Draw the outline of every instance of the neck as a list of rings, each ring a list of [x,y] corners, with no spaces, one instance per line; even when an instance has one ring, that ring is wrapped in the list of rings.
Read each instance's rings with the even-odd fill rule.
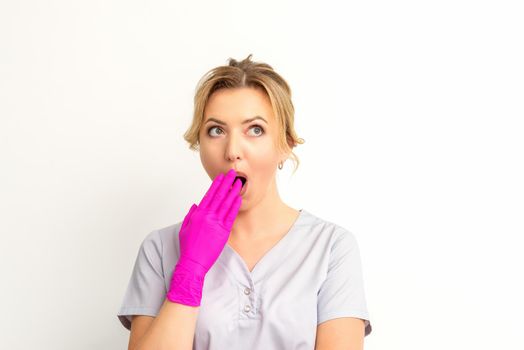
[[[286,218],[290,216],[295,210],[284,203],[279,196],[276,185],[275,177],[267,190],[257,202],[257,198],[249,198],[254,203],[246,203],[246,208],[239,211],[232,228],[230,239],[238,241],[249,241],[258,240],[271,237],[273,232],[278,232],[278,226],[286,223]]]

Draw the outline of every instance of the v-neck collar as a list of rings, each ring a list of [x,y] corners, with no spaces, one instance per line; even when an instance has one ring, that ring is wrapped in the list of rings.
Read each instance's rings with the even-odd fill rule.
[[[255,265],[252,271],[250,272],[243,258],[227,243],[226,244],[217,262],[218,262],[225,266],[233,275],[238,281],[241,276],[243,281],[238,282],[246,283],[250,280],[254,283],[256,283],[264,278],[271,268],[279,264],[281,260],[285,258],[285,252],[290,251],[289,247],[294,240],[294,236],[298,229],[302,224],[308,212],[301,208],[297,217],[286,234],[270,249],[263,255]]]

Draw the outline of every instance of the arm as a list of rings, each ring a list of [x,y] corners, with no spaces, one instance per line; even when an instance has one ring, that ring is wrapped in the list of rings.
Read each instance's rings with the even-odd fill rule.
[[[160,350],[166,349],[173,350],[188,350],[192,349],[197,318],[199,307],[194,307],[172,302],[166,299],[163,304],[157,317],[153,318],[145,316],[139,316],[133,317],[129,346],[128,350],[147,350],[151,349]]]
[[[203,287],[205,276],[217,259],[226,243],[235,219],[238,213],[242,200],[239,194],[242,185],[242,181],[235,181],[235,172],[232,168],[225,176],[221,174],[215,178],[210,188],[198,206],[193,204],[183,222],[179,233],[180,251],[180,257],[175,267],[171,280],[170,288],[156,318],[152,322],[145,332],[145,327],[139,327],[139,331],[144,333],[133,350],[188,350],[192,349],[199,307],[201,302]]]
[[[322,323],[317,326],[317,330],[315,350],[363,350],[365,325],[364,321],[358,318],[348,317],[343,317],[330,320]]]

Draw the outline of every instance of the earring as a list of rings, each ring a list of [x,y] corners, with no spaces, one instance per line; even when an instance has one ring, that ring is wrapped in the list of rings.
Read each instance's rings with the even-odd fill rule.
[[[283,167],[283,162],[281,162],[278,164],[278,168],[281,170]]]

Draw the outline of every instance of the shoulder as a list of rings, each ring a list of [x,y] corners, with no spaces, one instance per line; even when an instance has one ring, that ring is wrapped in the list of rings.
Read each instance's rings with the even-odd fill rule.
[[[157,232],[157,238],[161,240],[162,242],[166,242],[170,241],[174,239],[178,240],[178,236],[182,222],[181,221],[171,225],[160,228],[156,230]]]
[[[146,237],[144,241],[145,249],[149,251],[153,255],[159,256],[163,262],[164,268],[170,270],[176,263],[180,254],[179,232],[182,224],[182,220],[173,224],[155,230],[148,235]]]
[[[339,245],[344,245],[349,246],[357,244],[356,236],[353,232],[341,225],[318,216],[305,210],[304,216],[305,218],[303,221],[309,228],[313,232],[321,238],[329,242],[329,246],[333,247]]]
[[[171,250],[174,248],[178,247],[178,235],[181,224],[181,222],[177,222],[177,223],[151,231],[150,233],[145,236],[141,244],[141,249],[148,255],[164,256],[167,252],[166,249]]]

